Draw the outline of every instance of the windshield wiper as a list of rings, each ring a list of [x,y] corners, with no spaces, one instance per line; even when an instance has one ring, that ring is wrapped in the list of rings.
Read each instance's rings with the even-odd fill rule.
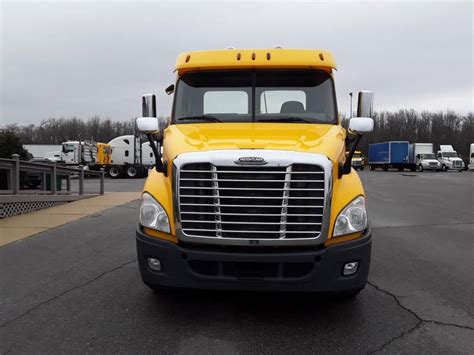
[[[222,122],[221,120],[214,116],[210,115],[196,115],[198,116],[182,117],[175,119],[180,121],[183,120],[200,120],[212,122]]]
[[[286,117],[288,116],[279,118],[257,119],[256,121],[259,122],[299,122],[310,123],[314,123],[313,121],[309,121],[303,118],[295,116]]]

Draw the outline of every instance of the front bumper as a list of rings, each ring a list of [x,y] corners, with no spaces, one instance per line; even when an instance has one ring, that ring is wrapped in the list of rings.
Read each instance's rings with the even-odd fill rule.
[[[256,248],[241,250],[229,247],[219,248],[204,246],[183,246],[164,240],[145,235],[142,229],[138,224],[136,234],[137,252],[140,271],[143,281],[148,285],[161,287],[230,290],[282,291],[334,293],[361,289],[366,283],[370,266],[371,244],[371,232],[369,228],[363,236],[358,239],[315,250],[290,250],[280,251],[276,249],[262,251]],[[359,261],[358,271],[350,276],[342,276],[344,263]],[[158,272],[151,269],[148,265],[148,258],[160,259],[162,270]]]

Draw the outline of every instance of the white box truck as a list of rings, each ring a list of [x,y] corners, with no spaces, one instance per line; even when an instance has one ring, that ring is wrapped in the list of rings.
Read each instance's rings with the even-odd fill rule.
[[[431,170],[436,171],[441,170],[441,165],[433,152],[433,143],[414,143],[410,145],[409,150],[411,169],[415,169],[421,172],[427,170]]]

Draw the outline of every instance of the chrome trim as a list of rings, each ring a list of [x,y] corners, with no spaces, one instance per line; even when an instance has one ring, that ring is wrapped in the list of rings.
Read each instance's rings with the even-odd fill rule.
[[[175,234],[178,240],[185,242],[208,244],[229,245],[273,246],[298,245],[318,245],[323,243],[327,240],[330,220],[332,193],[332,174],[333,164],[327,157],[321,154],[273,150],[249,149],[239,150],[222,150],[184,153],[175,158],[173,162],[173,202]],[[182,229],[180,207],[180,197],[179,184],[181,171],[181,167],[186,164],[195,163],[209,163],[213,166],[236,167],[235,161],[244,156],[258,156],[264,158],[267,162],[266,167],[288,167],[292,164],[300,164],[319,165],[325,172],[322,180],[304,180],[314,182],[324,182],[324,206],[301,206],[323,208],[321,230],[314,238],[295,238],[263,239],[231,238],[203,236],[190,236],[185,234]],[[253,207],[272,208],[266,205],[226,205],[219,201],[216,206]],[[232,181],[232,179],[217,179],[214,174],[212,179],[202,179],[208,181],[213,181],[212,188],[214,191],[220,181]],[[276,233],[272,231],[259,231],[225,230],[234,233]],[[315,231],[284,231],[289,234],[297,233],[302,234],[315,234]],[[201,230],[197,231],[204,231],[217,232],[220,228],[222,232],[222,222],[217,228],[217,219],[215,219],[217,229]],[[288,180],[288,171],[284,171],[285,180],[278,181],[287,183],[299,180]],[[263,213],[258,215],[279,216],[285,215],[283,210],[280,214],[267,214]],[[296,214],[290,215],[321,216],[321,214]],[[275,182],[275,180],[257,180],[260,182]],[[213,171],[197,170],[201,173],[211,173]],[[183,212],[183,214],[195,214],[195,212]],[[285,188],[274,190],[284,192]],[[307,174],[318,174],[311,172],[303,172]],[[238,188],[227,188],[231,190],[238,190]],[[214,202],[217,198],[213,192]],[[215,214],[226,215],[224,212]],[[299,206],[291,206],[292,209]],[[278,205],[273,208],[282,207]],[[234,215],[245,215],[243,213]],[[213,214],[208,212],[203,214]],[[241,182],[244,180],[236,180]],[[255,182],[256,180],[248,180]]]

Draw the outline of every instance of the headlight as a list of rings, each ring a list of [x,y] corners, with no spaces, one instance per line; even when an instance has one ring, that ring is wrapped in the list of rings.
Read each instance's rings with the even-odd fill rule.
[[[366,207],[365,199],[363,196],[359,196],[351,201],[339,214],[336,220],[333,233],[334,237],[362,231],[367,228],[368,224],[367,212]]]
[[[168,215],[164,209],[151,195],[147,193],[143,193],[140,207],[139,218],[140,224],[145,227],[151,228],[166,233],[170,233],[170,227]]]

